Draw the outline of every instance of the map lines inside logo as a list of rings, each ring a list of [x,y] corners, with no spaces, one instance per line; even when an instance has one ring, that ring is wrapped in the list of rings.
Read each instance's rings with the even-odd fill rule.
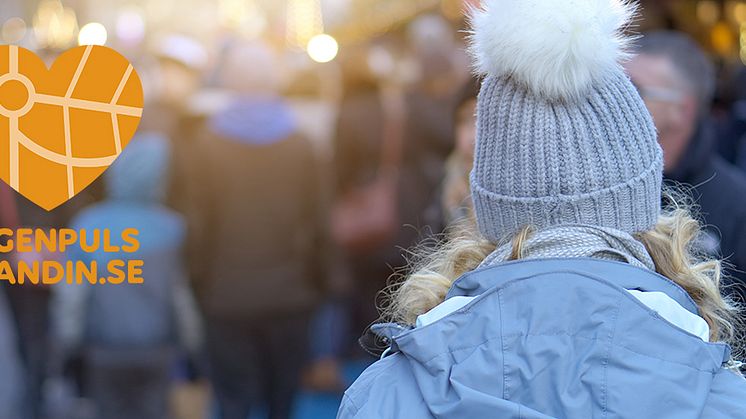
[[[46,91],[20,68],[25,58],[19,56],[19,52],[25,54],[30,52],[16,46],[5,46],[7,57],[7,72],[0,71],[0,90],[5,85],[12,93],[9,99],[0,100],[0,118],[7,118],[7,145],[0,143],[0,153],[7,153],[8,171],[6,181],[11,187],[44,207],[56,206],[76,195],[114,162],[131,138],[142,115],[142,88],[138,77],[131,64],[114,51],[104,47],[90,46],[70,50],[63,55],[78,51],[75,57],[64,61],[60,59],[50,71],[66,75],[67,80],[58,80],[55,73],[52,80],[45,80]],[[64,167],[64,172],[54,172],[60,175],[64,173],[64,187],[61,180],[56,185],[65,189],[54,201],[43,205],[27,193],[24,176],[36,176],[36,172],[24,171],[22,166],[26,163],[22,153],[33,153],[35,161],[42,159]],[[22,118],[27,117],[38,106],[46,106],[45,112],[61,115],[61,124],[56,121],[34,121],[34,125],[47,123],[51,126],[61,125],[61,133],[54,134],[64,136],[64,153],[61,144],[57,148],[45,146],[43,141],[24,132],[21,122]],[[100,68],[106,54],[114,54],[117,60],[108,73],[102,74]],[[108,119],[111,132],[94,132],[86,127],[101,127],[101,117]],[[87,83],[89,91],[97,93],[94,98],[86,97],[85,89],[76,91],[81,83]],[[74,151],[76,146],[80,149],[110,150],[105,153],[96,151],[83,153]],[[71,121],[71,112],[78,112],[76,129]],[[125,127],[121,127],[122,117],[131,117]],[[129,96],[129,103],[120,103],[124,93]],[[89,124],[81,115],[94,119],[98,122]],[[37,185],[28,180],[29,189]],[[103,81],[89,81],[99,76]],[[86,179],[76,179],[77,172]],[[90,86],[104,86],[91,90]],[[100,169],[92,172],[85,169]],[[99,55],[92,58],[94,51]]]

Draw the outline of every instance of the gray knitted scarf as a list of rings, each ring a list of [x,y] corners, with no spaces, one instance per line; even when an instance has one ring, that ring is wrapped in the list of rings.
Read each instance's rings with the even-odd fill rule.
[[[588,257],[622,262],[654,271],[655,265],[644,245],[629,234],[615,229],[581,225],[571,225],[551,228],[535,233],[526,242],[523,251],[524,259],[563,258],[577,258]],[[490,267],[509,260],[512,250],[512,242],[500,246],[481,263],[480,267]]]

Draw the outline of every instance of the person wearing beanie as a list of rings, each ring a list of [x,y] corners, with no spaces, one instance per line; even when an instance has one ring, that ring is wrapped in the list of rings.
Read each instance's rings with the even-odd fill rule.
[[[746,412],[746,381],[738,371],[734,307],[719,290],[720,261],[699,257],[690,250],[702,227],[670,191],[672,207],[662,209],[663,155],[652,120],[641,97],[621,67],[633,38],[623,35],[636,13],[636,4],[622,0],[486,0],[471,12],[473,57],[483,81],[477,103],[477,137],[471,183],[476,222],[465,221],[451,228],[451,238],[416,259],[410,275],[391,291],[382,317],[390,322],[373,326],[382,356],[346,392],[337,418],[575,418],[598,417],[645,418],[735,418]]]

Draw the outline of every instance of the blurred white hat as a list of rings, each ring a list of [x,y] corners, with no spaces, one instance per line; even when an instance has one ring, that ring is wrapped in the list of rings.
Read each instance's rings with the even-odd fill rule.
[[[217,83],[219,87],[241,93],[274,93],[280,89],[283,79],[283,67],[278,53],[266,44],[260,41],[253,41],[249,42],[239,42],[229,45],[226,49],[224,57],[217,70]]]
[[[180,35],[168,35],[159,39],[155,46],[155,55],[161,58],[169,59],[180,63],[187,67],[196,71],[201,71],[205,70],[208,64],[208,54],[206,49],[197,41],[191,38]]]

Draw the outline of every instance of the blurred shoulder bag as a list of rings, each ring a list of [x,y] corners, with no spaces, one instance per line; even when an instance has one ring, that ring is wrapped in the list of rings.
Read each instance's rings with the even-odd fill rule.
[[[336,202],[332,212],[331,228],[334,241],[340,246],[349,251],[356,252],[370,251],[392,239],[400,227],[398,194],[399,174],[402,161],[406,118],[406,98],[399,88],[382,88],[380,94],[384,118],[382,133],[381,156],[375,179],[370,183],[353,188]]]

